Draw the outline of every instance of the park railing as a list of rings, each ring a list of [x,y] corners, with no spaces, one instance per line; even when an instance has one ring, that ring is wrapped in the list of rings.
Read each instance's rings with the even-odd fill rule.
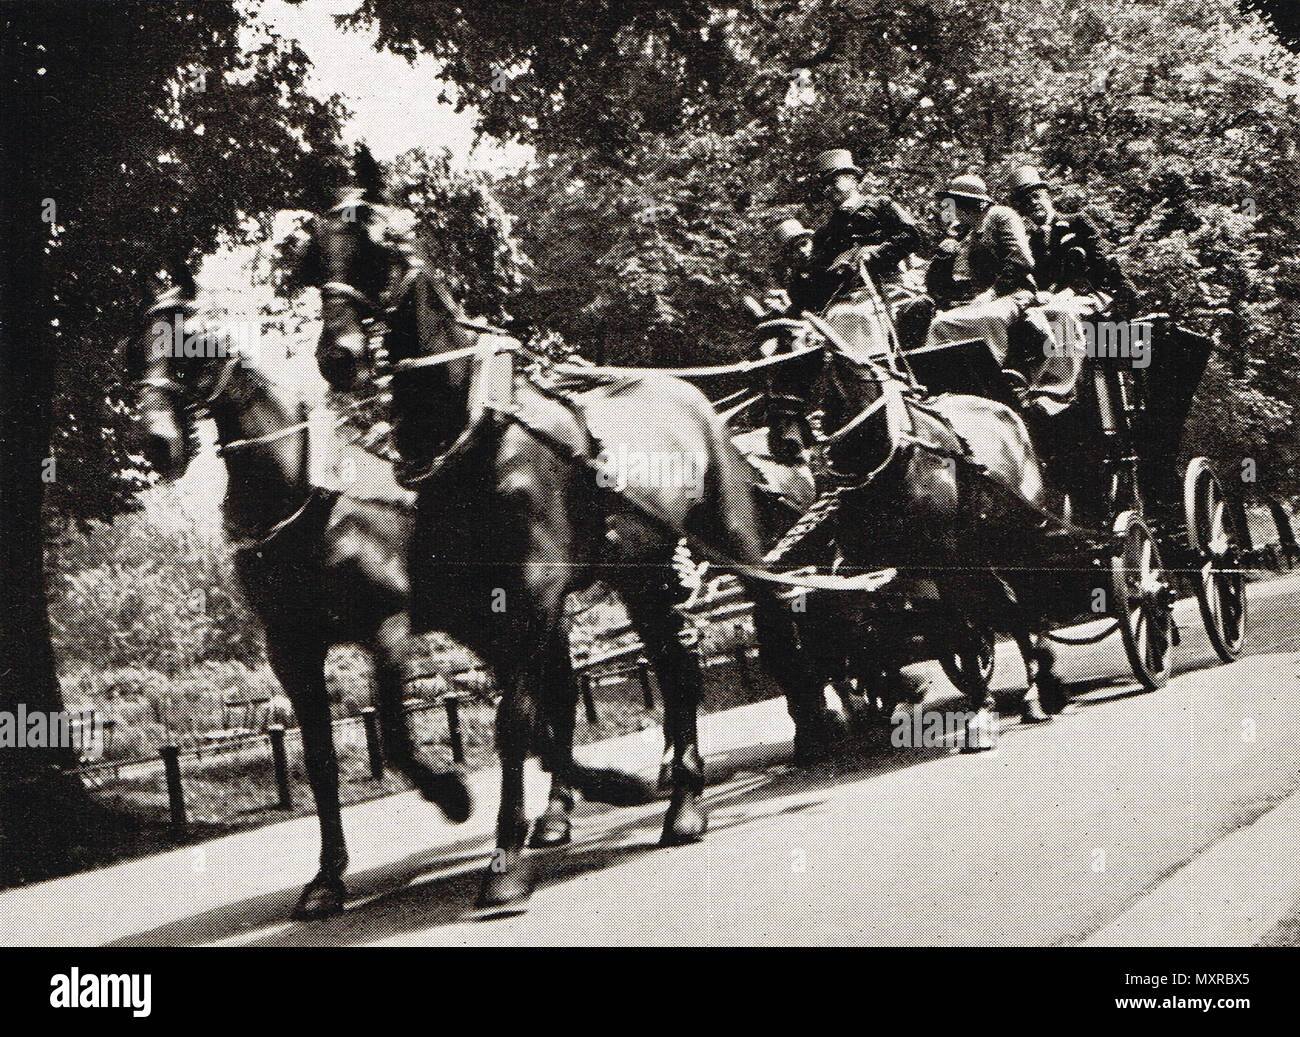
[[[270,722],[261,733],[242,731],[194,745],[164,744],[156,756],[81,764],[73,772],[90,788],[101,789],[127,782],[139,783],[164,778],[170,821],[181,826],[189,822],[185,775],[216,764],[238,764],[245,760],[272,763],[274,789],[265,805],[266,809],[295,810],[294,784],[290,769],[290,753],[301,751],[301,729]],[[574,673],[588,726],[598,725],[595,690],[623,682],[634,682],[646,712],[653,711],[655,689],[650,666],[629,622],[594,633],[588,651],[580,652],[574,664]],[[730,663],[739,666],[742,680],[749,685],[748,660],[752,642],[745,618],[752,608],[736,580],[721,576],[700,588],[694,601],[682,609],[699,640],[707,627],[715,632],[731,624],[730,637],[721,648],[702,655],[701,663],[706,667]],[[454,764],[466,763],[466,742],[461,713],[466,705],[493,698],[489,689],[471,690],[452,690],[427,701],[408,700],[404,708],[408,717],[440,711],[444,714],[449,749]],[[336,719],[331,724],[336,744],[364,746],[371,778],[379,780],[384,774],[384,750],[376,707],[367,705],[355,716]],[[482,671],[466,670],[447,675],[453,688],[469,684]],[[435,674],[416,674],[409,683],[432,679]]]

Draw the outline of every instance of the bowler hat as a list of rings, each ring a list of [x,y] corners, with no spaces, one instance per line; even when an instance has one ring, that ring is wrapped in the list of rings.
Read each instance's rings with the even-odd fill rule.
[[[805,226],[796,218],[787,218],[776,225],[773,231],[773,237],[779,247],[783,248],[799,238],[812,236],[813,232]]]
[[[941,198],[946,197],[963,198],[988,203],[992,201],[990,197],[984,180],[976,174],[964,174],[952,178],[944,189],[937,194]]]
[[[819,177],[829,177],[842,172],[850,172],[862,177],[863,172],[854,162],[850,151],[846,149],[833,149],[821,153],[816,160],[816,166]]]
[[[1013,171],[1008,180],[1008,189],[1013,198],[1041,187],[1049,186],[1039,173],[1037,169],[1031,166],[1021,166]]]

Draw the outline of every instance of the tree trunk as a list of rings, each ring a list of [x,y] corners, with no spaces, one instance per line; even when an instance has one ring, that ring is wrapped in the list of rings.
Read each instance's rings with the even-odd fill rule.
[[[30,711],[60,711],[63,707],[55,670],[46,605],[42,529],[43,461],[48,452],[55,337],[48,321],[52,290],[43,273],[51,226],[42,220],[42,200],[55,189],[37,171],[42,139],[52,128],[42,117],[53,102],[38,92],[24,67],[27,55],[9,33],[0,46],[5,102],[0,108],[0,288],[0,710],[16,713],[20,703]],[[78,808],[90,805],[80,784],[59,774],[61,768],[74,762],[71,749],[0,747],[0,881],[11,882],[55,869],[80,831]]]

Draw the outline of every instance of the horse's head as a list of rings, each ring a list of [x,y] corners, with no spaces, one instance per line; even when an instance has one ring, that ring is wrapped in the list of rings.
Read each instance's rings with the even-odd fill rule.
[[[341,191],[337,204],[313,220],[312,241],[304,258],[306,279],[318,282],[322,297],[322,329],[316,353],[321,373],[335,390],[353,390],[362,367],[372,362],[368,346],[370,322],[381,319],[387,330],[383,349],[394,370],[393,404],[398,450],[423,453],[444,439],[466,416],[462,403],[471,378],[471,357],[411,370],[401,363],[474,344],[476,337],[465,327],[463,313],[442,284],[430,275],[411,213],[385,205],[378,166],[360,149],[356,161],[356,184]]]
[[[308,270],[304,279],[321,287],[322,329],[316,352],[319,370],[333,388],[342,392],[353,389],[363,364],[368,363],[368,327],[372,320],[383,315],[384,296],[403,259],[387,236],[388,219],[385,207],[369,199],[362,189],[351,188],[340,191],[336,205],[312,220],[312,236],[304,261]]]
[[[179,268],[176,286],[154,294],[145,310],[139,329],[127,342],[127,371],[135,386],[136,417],[135,440],[146,461],[165,479],[173,479],[184,473],[194,455],[197,443],[195,421],[199,413],[219,396],[238,357],[227,353],[223,338],[196,326],[197,313],[195,284],[187,269]]]

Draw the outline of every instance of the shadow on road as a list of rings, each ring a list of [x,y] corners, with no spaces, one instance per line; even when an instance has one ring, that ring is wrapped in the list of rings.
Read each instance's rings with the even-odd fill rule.
[[[298,894],[298,887],[264,894],[121,939],[117,944],[185,945],[252,936],[251,945],[348,945],[462,922],[475,897],[491,841],[481,837],[414,854],[385,866],[347,876],[350,908],[340,916],[308,922],[292,922],[286,917]],[[762,804],[794,795],[818,792],[951,756],[949,748],[894,748],[886,730],[868,738],[854,740],[836,760],[803,770],[787,766],[790,744],[748,746],[710,757],[707,768],[710,790],[706,802],[713,813],[711,831],[722,830],[820,806],[821,800],[782,804],[764,812]],[[531,852],[537,867],[537,888],[541,890],[618,866],[653,851],[671,853],[657,848],[664,804],[625,809],[582,804],[575,818],[618,821],[600,826],[586,839],[580,822],[575,829],[576,842],[567,848]],[[1072,681],[1068,687],[1073,710],[1093,710],[1149,694],[1132,681],[1111,675]],[[1200,631],[1174,655],[1173,676],[1210,668],[1219,664]],[[998,705],[1009,719],[1018,712],[1019,687],[999,688]],[[998,738],[1032,737],[1037,728],[1020,726],[1014,719],[1003,720]],[[1247,647],[1246,655],[1268,650],[1273,638],[1265,637]],[[927,708],[943,708],[942,700],[927,700]]]

